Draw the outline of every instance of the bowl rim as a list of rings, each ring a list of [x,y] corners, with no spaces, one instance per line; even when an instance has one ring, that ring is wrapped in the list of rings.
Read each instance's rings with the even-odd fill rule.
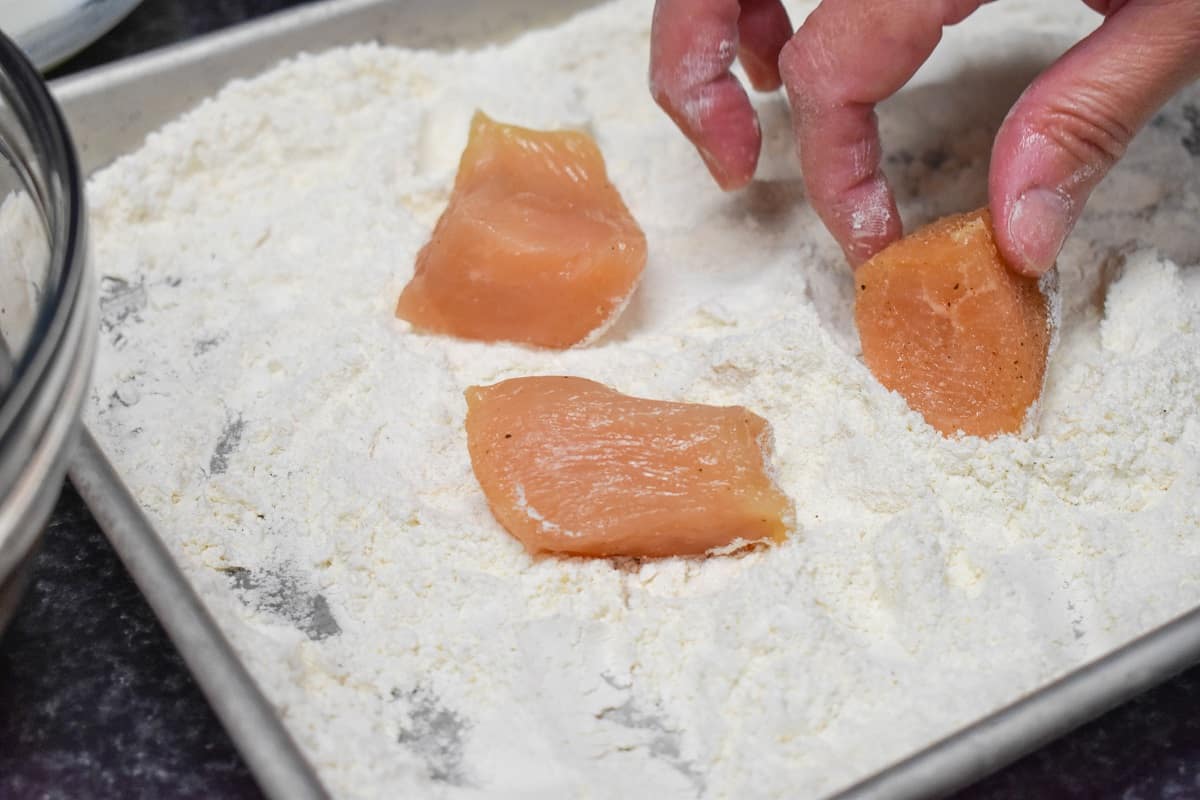
[[[59,493],[69,454],[78,437],[80,411],[88,389],[98,333],[97,314],[88,262],[86,205],[79,163],[67,124],[43,79],[18,47],[0,32],[0,80],[5,88],[5,99],[32,151],[33,169],[25,164],[26,152],[10,159],[36,204],[49,242],[49,273],[24,350],[13,358],[13,380],[0,398],[0,582],[19,566],[38,542],[54,499]],[[7,621],[0,618],[0,631]]]
[[[14,108],[26,135],[46,168],[45,186],[29,187],[45,191],[48,196],[40,198],[49,241],[50,275],[54,277],[53,285],[46,286],[23,352],[13,360],[14,380],[0,398],[0,448],[7,452],[20,418],[27,416],[50,367],[59,357],[67,339],[66,331],[85,284],[86,252],[86,220],[83,183],[75,150],[64,118],[43,79],[24,54],[7,36],[0,34],[0,71],[7,75],[23,108]],[[52,206],[56,199],[61,201],[62,214],[53,213]],[[45,424],[31,419],[32,427],[39,428]]]

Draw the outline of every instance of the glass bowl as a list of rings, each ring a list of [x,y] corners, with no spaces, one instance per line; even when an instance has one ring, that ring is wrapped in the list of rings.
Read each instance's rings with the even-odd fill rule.
[[[81,407],[88,385],[98,331],[92,282],[88,268],[84,189],[76,154],[63,117],[33,65],[8,38],[0,34],[0,632],[5,627],[28,580],[29,568],[46,519],[60,490],[70,452],[77,437]]]

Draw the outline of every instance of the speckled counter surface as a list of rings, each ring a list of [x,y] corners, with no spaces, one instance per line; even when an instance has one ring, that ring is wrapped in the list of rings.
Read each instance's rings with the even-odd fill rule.
[[[258,798],[262,795],[166,636],[77,495],[68,486],[51,520],[30,592],[0,644],[0,800],[32,798]],[[961,800],[996,800],[1000,798],[1200,798],[1200,668],[1196,668],[958,795]],[[298,4],[297,0],[216,0],[204,4],[185,0],[147,0],[128,20],[53,74],[60,75]]]

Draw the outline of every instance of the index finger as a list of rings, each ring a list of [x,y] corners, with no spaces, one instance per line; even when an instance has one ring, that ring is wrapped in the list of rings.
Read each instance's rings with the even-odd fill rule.
[[[761,142],[761,135],[757,119],[746,92],[729,70],[738,54],[740,3],[736,0],[658,0],[654,11],[651,35],[650,84],[653,97],[694,145],[719,185],[726,190],[740,188],[750,181],[756,168]]]
[[[901,236],[902,228],[894,197],[880,166],[882,154],[874,105],[899,90],[928,58],[940,40],[943,26],[959,22],[988,0],[824,0],[803,24],[781,54],[780,67],[790,100],[799,154],[810,201],[853,265],[857,266]]]

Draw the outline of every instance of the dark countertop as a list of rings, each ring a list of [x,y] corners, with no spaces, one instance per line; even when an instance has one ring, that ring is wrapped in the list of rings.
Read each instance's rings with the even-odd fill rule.
[[[30,592],[0,644],[0,798],[259,798],[261,793],[172,645],[77,494],[66,486],[48,528]],[[1200,798],[1200,670],[1199,666],[959,794],[958,800],[998,800],[1002,798]],[[61,75],[307,1],[303,0],[216,0],[204,4],[179,0],[149,0],[102,40],[53,72]]]

